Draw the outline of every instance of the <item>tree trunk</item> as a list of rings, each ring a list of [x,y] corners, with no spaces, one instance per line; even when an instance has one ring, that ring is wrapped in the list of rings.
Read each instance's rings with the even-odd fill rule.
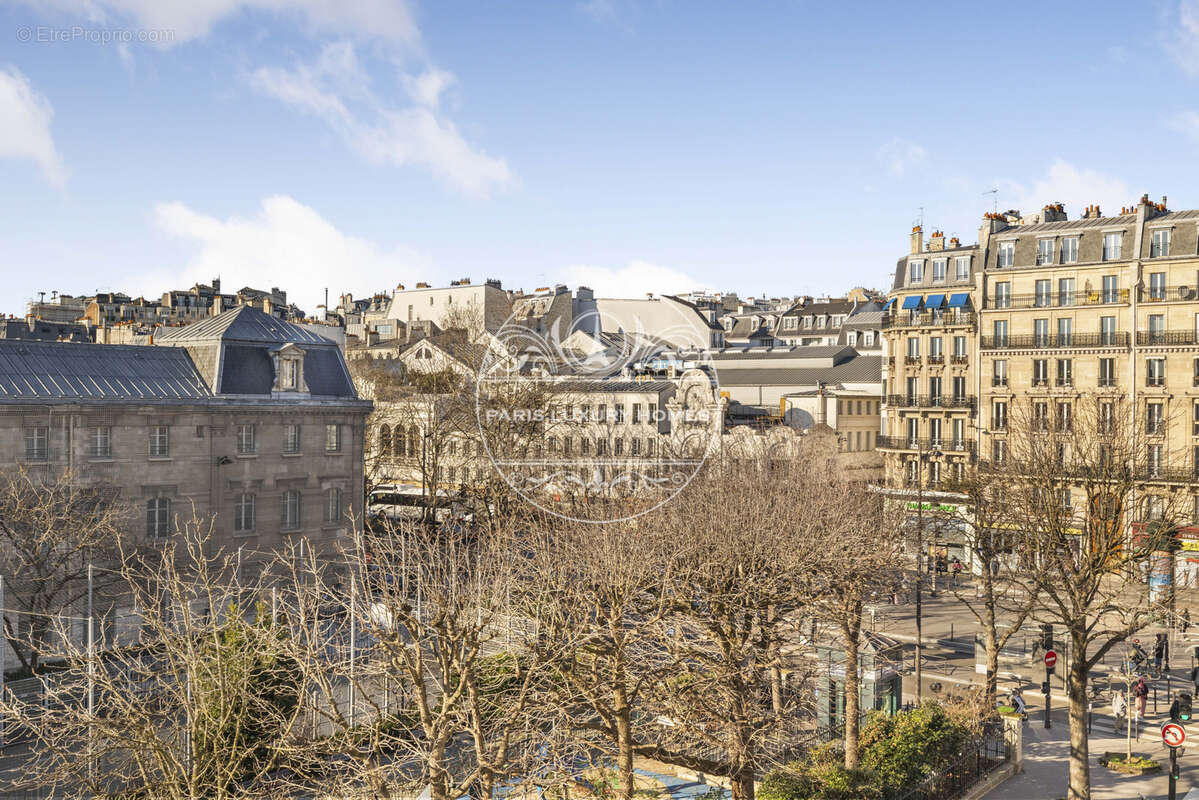
[[[747,766],[741,766],[736,769],[734,773],[730,776],[730,783],[732,800],[754,800],[755,794],[754,776],[752,770]]]
[[[861,600],[848,602],[841,623],[845,651],[844,670],[845,711],[844,734],[844,765],[848,771],[859,767],[859,727],[860,705],[860,683],[858,657],[861,620]]]
[[[617,768],[621,791],[620,796],[626,800],[632,800],[635,790],[633,757],[634,759],[631,725],[631,710],[627,704],[623,702],[623,692],[618,692],[618,706],[615,710],[615,720],[617,739]]]
[[[989,603],[989,621],[984,632],[985,650],[985,708],[992,711],[996,706],[998,662],[999,651],[993,603]]]
[[[1090,800],[1089,749],[1087,729],[1087,686],[1088,676],[1085,662],[1086,654],[1085,630],[1071,630],[1072,651],[1070,655],[1070,678],[1068,690],[1069,736],[1070,740],[1069,759],[1069,785],[1068,800]]]

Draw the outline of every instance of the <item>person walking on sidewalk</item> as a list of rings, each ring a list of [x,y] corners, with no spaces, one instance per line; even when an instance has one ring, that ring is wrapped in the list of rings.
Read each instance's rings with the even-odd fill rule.
[[[1113,732],[1117,734],[1121,732],[1123,719],[1127,710],[1127,704],[1123,692],[1119,691],[1114,691],[1112,700],[1113,722]]]
[[[1157,633],[1153,654],[1154,658],[1154,676],[1160,678],[1167,647],[1165,634]]]
[[[1134,719],[1139,723],[1144,716],[1146,711],[1146,707],[1149,690],[1144,676],[1140,676],[1134,685],[1132,692],[1135,704],[1135,712]]]
[[[1190,625],[1190,619],[1189,608],[1184,608],[1181,617],[1181,633],[1186,634]]]
[[[953,560],[951,568],[952,572],[952,582],[955,587],[958,583],[959,578],[963,568],[963,566],[959,558],[955,557]]]

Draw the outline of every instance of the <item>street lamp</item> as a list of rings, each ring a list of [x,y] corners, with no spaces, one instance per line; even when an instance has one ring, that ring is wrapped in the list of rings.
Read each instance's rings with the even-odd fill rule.
[[[917,510],[918,514],[917,527],[917,570],[915,603],[916,615],[915,676],[917,701],[922,700],[922,593],[923,571],[923,533],[924,529],[923,514],[923,469],[925,453],[923,443],[917,440]],[[942,453],[935,448],[928,452],[929,457],[939,457]]]

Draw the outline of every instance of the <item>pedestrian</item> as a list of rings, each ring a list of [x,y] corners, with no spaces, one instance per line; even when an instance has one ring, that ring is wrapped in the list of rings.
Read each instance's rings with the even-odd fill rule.
[[[1138,679],[1133,688],[1133,696],[1136,704],[1135,711],[1135,720],[1139,722],[1145,715],[1147,701],[1149,689],[1145,680],[1144,675]]]
[[[1189,608],[1184,608],[1181,618],[1181,633],[1186,634],[1190,625],[1190,619]]]
[[[1121,729],[1121,725],[1127,709],[1127,704],[1123,692],[1115,691],[1113,694],[1112,704],[1113,716],[1113,733],[1119,733]]]
[[[955,557],[952,563],[952,582],[956,587],[960,575],[963,569],[963,566],[959,558]]]
[[[1157,633],[1153,652],[1154,660],[1154,671],[1155,677],[1160,677],[1166,650],[1165,634]]]

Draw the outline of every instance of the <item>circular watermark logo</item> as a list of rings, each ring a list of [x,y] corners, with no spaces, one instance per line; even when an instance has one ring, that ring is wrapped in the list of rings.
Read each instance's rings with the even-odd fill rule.
[[[712,331],[704,312],[684,302],[669,299],[596,301],[576,300],[581,313],[554,318],[554,297],[537,296],[516,301],[513,313],[490,339],[476,379],[476,416],[481,441],[497,473],[520,497],[544,511],[574,521],[595,523],[625,520],[648,513],[674,498],[694,477],[720,445],[724,408],[709,352]]]

